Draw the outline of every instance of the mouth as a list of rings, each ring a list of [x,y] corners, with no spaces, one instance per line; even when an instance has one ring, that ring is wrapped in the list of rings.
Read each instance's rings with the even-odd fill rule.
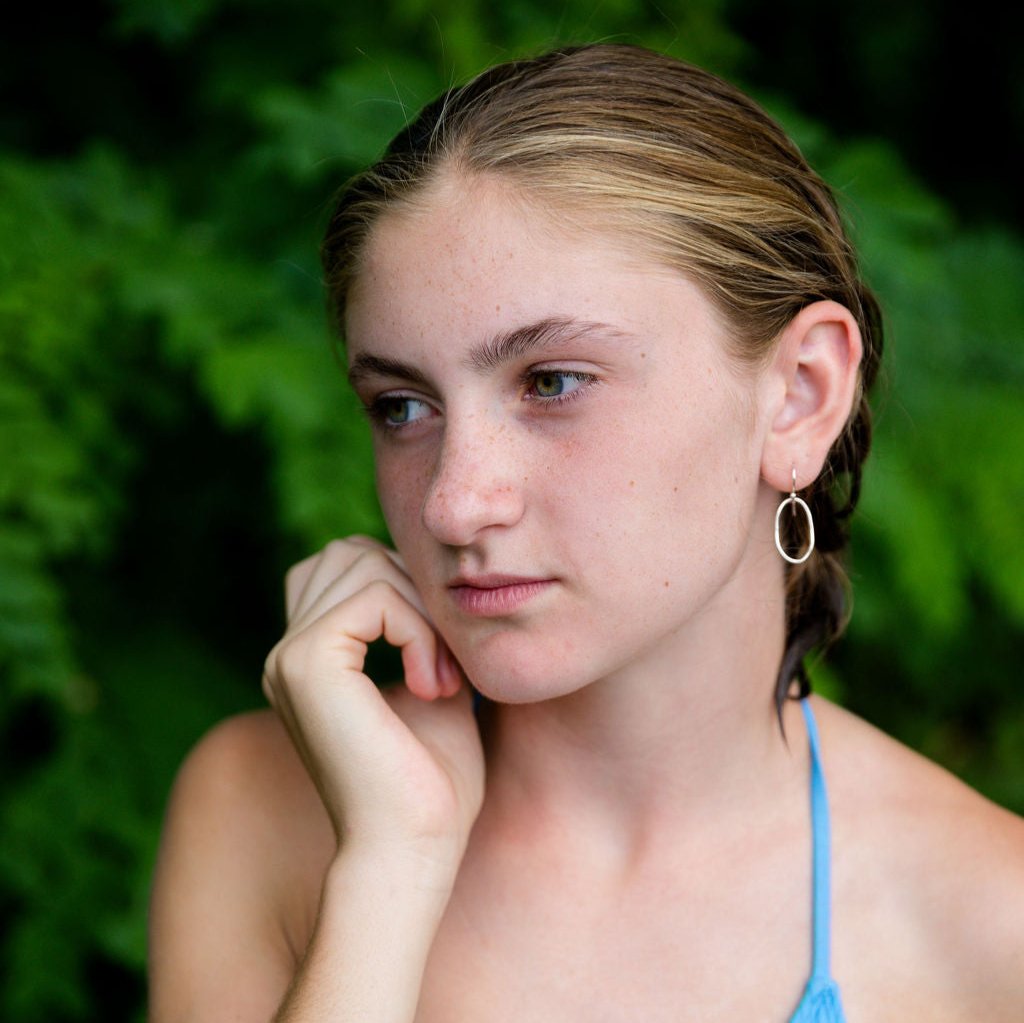
[[[465,614],[481,617],[499,617],[513,614],[553,585],[556,580],[549,578],[525,577],[500,574],[489,574],[477,576],[458,576],[447,585],[455,605]]]

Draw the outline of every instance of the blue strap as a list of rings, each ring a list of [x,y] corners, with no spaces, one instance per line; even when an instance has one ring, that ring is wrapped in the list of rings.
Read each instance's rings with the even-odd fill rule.
[[[825,979],[831,977],[831,832],[828,799],[822,770],[819,737],[815,718],[808,699],[802,699],[801,703],[808,733],[811,756],[811,806],[813,841],[813,953],[812,978]]]

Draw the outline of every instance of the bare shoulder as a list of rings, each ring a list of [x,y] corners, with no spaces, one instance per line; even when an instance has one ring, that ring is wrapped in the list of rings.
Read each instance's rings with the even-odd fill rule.
[[[837,930],[844,884],[854,931],[886,935],[890,945],[875,939],[873,953],[892,970],[897,962],[946,999],[951,1018],[1024,1019],[1024,820],[980,795],[953,775],[852,714],[816,698],[826,772],[833,809],[837,899]]]
[[[279,816],[284,813],[294,825],[305,820],[303,811],[318,809],[325,825],[329,827],[314,787],[287,733],[277,716],[271,710],[259,710],[231,717],[219,723],[201,738],[183,763],[172,794],[172,802],[188,798],[197,801],[196,810],[213,803],[219,811],[228,810],[251,825],[275,826],[281,823]]]
[[[150,920],[151,1020],[178,1019],[270,1018],[281,1000],[313,924],[321,878],[333,852],[333,833],[319,797],[284,729],[271,711],[234,716],[218,725],[199,741],[181,767],[169,802],[154,881]]]

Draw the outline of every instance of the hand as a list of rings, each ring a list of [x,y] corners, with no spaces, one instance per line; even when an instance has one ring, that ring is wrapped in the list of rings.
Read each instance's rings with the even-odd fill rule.
[[[289,627],[267,658],[263,681],[264,691],[282,720],[321,795],[341,847],[357,846],[390,855],[404,850],[456,871],[483,798],[484,762],[468,686],[450,652],[427,619],[422,603],[397,554],[368,537],[331,542],[323,551],[291,568],[286,580]],[[401,650],[406,685],[383,694],[362,671],[368,644],[381,637]]]

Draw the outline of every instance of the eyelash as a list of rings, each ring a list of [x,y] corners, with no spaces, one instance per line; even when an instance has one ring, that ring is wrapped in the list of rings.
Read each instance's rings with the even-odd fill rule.
[[[536,385],[539,379],[546,376],[562,378],[579,382],[579,386],[570,391],[550,396],[534,395],[526,399],[548,407],[562,405],[583,395],[592,386],[597,382],[597,377],[593,374],[575,370],[553,369],[529,370],[521,378],[521,385],[525,388]]]
[[[414,401],[427,404],[424,400],[410,395],[394,394],[385,394],[362,406],[362,410],[367,416],[374,427],[386,431],[399,431],[409,424],[400,424],[389,422],[387,409],[390,404],[402,401],[410,402]]]
[[[526,400],[548,408],[562,406],[582,396],[596,383],[598,378],[593,374],[574,370],[545,369],[526,371],[520,379],[520,385],[525,389],[535,386],[539,379],[546,376],[562,378],[579,382],[579,386],[561,394],[548,396],[534,394],[527,396]],[[395,394],[384,394],[364,406],[363,410],[375,427],[390,431],[400,431],[410,424],[398,424],[387,421],[387,405],[399,401],[413,401],[429,404],[422,399],[411,395]]]

